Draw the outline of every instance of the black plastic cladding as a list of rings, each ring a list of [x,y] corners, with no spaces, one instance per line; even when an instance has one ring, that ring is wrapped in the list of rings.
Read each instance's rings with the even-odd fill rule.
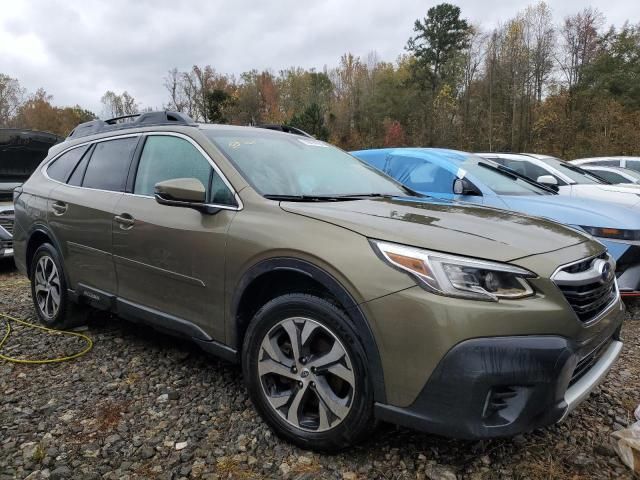
[[[156,112],[148,112],[141,114],[114,118],[105,121],[101,120],[95,120],[79,124],[69,135],[66,139],[73,139],[105,132],[123,130],[145,126],[166,125],[174,125],[195,126],[198,124],[187,115],[179,112],[169,111],[158,111]],[[118,123],[118,120],[122,120],[127,118],[135,118],[132,120]]]

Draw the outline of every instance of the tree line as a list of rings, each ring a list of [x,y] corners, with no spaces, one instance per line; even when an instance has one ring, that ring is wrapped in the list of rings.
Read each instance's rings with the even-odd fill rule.
[[[530,6],[488,32],[466,19],[458,7],[444,2],[429,9],[424,18],[417,19],[408,37],[404,53],[393,62],[383,61],[373,52],[363,58],[346,52],[334,67],[319,70],[294,67],[275,72],[252,70],[237,76],[219,72],[211,65],[196,66],[184,71],[173,67],[162,81],[168,98],[162,107],[187,113],[197,121],[246,125],[273,123],[292,125],[347,149],[392,146],[438,146],[470,151],[528,151],[552,154],[565,158],[605,154],[640,155],[640,24],[606,28],[603,14],[588,7],[556,23],[547,4],[542,2]],[[42,89],[25,99],[17,79],[0,74],[0,125],[16,125],[67,134],[77,123],[96,116],[80,107],[52,107],[50,96]],[[103,116],[113,117],[132,114],[143,110],[131,94],[108,91],[102,96]]]

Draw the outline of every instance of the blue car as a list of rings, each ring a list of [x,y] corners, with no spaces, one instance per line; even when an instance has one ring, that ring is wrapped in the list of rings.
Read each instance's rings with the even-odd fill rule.
[[[458,200],[543,217],[578,228],[591,234],[606,246],[617,262],[618,285],[623,296],[640,296],[640,213],[622,205],[596,200],[574,198],[558,195],[551,189],[531,181],[501,165],[469,153],[444,149],[420,148],[394,148],[356,151],[351,154],[391,176],[416,192],[440,199]]]

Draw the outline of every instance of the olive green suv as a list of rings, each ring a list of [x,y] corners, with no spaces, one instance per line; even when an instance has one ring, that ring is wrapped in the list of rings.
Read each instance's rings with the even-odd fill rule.
[[[307,448],[334,450],[357,442],[380,420],[454,437],[479,438],[511,435],[562,420],[595,387],[618,357],[622,344],[619,337],[623,309],[615,279],[615,264],[602,245],[587,235],[552,222],[498,210],[420,197],[339,149],[307,136],[258,128],[198,124],[176,112],[150,112],[129,121],[95,121],[79,125],[63,143],[56,145],[30,179],[15,192],[14,260],[31,281],[34,305],[43,324],[66,329],[81,318],[73,310],[88,305],[192,339],[203,349],[240,364],[250,396],[263,418],[280,436]]]

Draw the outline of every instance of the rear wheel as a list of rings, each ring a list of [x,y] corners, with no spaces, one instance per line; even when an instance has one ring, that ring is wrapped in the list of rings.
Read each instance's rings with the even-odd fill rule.
[[[243,350],[243,365],[244,375],[252,400],[265,421],[282,437],[305,448],[324,450],[338,450],[357,442],[373,425],[372,417],[373,395],[367,376],[364,352],[344,312],[325,300],[305,294],[290,294],[275,299],[266,304],[255,316],[246,335]]]
[[[68,298],[67,286],[63,268],[58,252],[50,243],[43,243],[36,251],[31,262],[31,286],[33,303],[39,318],[42,323],[52,328],[64,329],[72,327],[82,323],[82,317],[79,313],[79,307]]]

